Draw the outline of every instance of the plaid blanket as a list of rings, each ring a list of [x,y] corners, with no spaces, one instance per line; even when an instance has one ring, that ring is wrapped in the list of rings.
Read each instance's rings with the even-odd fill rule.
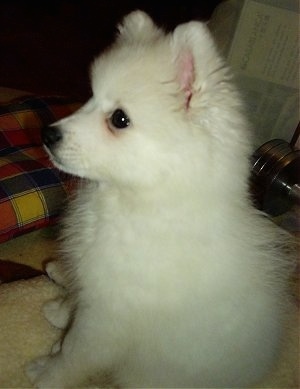
[[[4,105],[0,105],[0,243],[21,234],[55,223],[60,215],[65,200],[74,183],[74,178],[60,172],[53,167],[42,145],[40,131],[42,127],[70,114],[76,110],[81,105],[60,97],[27,97],[16,100]]]

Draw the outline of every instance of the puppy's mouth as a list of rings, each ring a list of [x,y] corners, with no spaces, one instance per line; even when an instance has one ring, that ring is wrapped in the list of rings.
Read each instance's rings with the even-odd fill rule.
[[[67,174],[78,177],[82,179],[87,178],[82,169],[78,169],[74,167],[79,165],[71,162],[74,160],[72,158],[68,159],[65,160],[58,155],[58,151],[56,145],[54,148],[50,148],[45,145],[44,146],[44,147],[48,155],[51,162],[54,166],[56,168],[60,171]]]
[[[64,165],[61,159],[57,154],[55,151],[55,146],[54,148],[50,148],[46,145],[44,143],[44,148],[46,151],[48,155],[50,160],[53,164],[56,167],[60,170],[66,171],[64,170],[66,170]]]
[[[42,136],[43,144],[44,148],[48,155],[49,159],[54,166],[54,167],[63,172],[77,177],[86,178],[86,166],[85,161],[81,160],[81,153],[79,152],[80,146],[77,144],[73,144],[66,146],[65,141],[63,138],[61,128],[57,125],[47,127],[42,130]]]

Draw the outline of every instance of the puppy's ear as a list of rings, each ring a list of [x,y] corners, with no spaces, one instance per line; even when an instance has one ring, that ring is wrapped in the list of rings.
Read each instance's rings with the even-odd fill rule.
[[[185,93],[185,105],[188,110],[192,101],[200,92],[204,92],[205,84],[208,80],[208,76],[220,65],[221,60],[219,56],[213,39],[205,23],[201,22],[191,22],[180,25],[174,30],[171,41],[171,46],[177,78],[180,88]]]
[[[154,23],[150,17],[143,11],[138,10],[132,12],[126,16],[124,18],[121,24],[118,25],[119,39],[123,40],[134,41],[140,41],[144,42],[149,41],[161,35],[161,31]]]

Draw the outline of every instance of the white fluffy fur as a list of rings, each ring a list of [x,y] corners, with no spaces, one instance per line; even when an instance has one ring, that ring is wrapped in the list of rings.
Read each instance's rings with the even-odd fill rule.
[[[242,111],[241,100],[230,79],[230,74],[219,55],[206,25],[197,21],[178,26],[172,34],[166,34],[157,28],[146,14],[136,11],[125,18],[115,44],[94,62],[91,73],[93,96],[81,110],[56,124],[62,131],[63,139],[50,149],[53,160],[60,169],[90,180],[79,191],[66,216],[63,248],[68,279],[69,294],[67,303],[52,303],[44,310],[50,321],[59,326],[66,325],[66,316],[72,302],[74,312],[69,329],[60,347],[56,345],[52,355],[35,362],[28,368],[28,373],[37,387],[72,387],[110,384],[128,387],[243,387],[255,384],[267,373],[278,353],[285,300],[286,262],[284,255],[276,245],[282,242],[281,232],[252,207],[248,194],[249,158],[251,147],[247,122]],[[116,108],[122,108],[132,121],[126,129],[113,129],[108,119]]]

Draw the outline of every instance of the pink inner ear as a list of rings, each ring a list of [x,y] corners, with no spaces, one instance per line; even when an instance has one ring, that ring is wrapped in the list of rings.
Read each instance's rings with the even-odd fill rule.
[[[186,108],[188,109],[193,92],[194,74],[194,59],[192,53],[188,51],[185,52],[180,55],[179,60],[179,72],[178,77],[181,88],[185,93],[185,98]]]

